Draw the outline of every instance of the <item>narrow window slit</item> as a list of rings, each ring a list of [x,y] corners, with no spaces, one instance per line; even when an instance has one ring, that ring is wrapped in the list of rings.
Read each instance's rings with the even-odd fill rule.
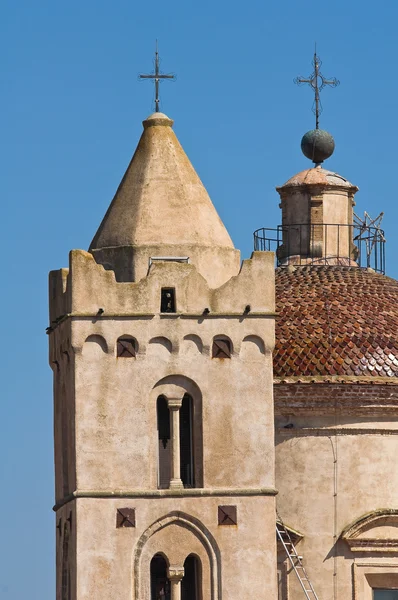
[[[160,313],[176,313],[175,288],[161,288],[161,300]]]
[[[189,488],[195,487],[194,474],[193,432],[193,402],[191,396],[185,393],[180,411],[180,476],[184,487]]]
[[[170,438],[171,434],[170,429],[170,415],[167,401],[164,396],[159,396],[157,400],[157,419],[158,441],[158,487],[161,489],[166,489],[169,487],[171,474],[171,447]]]

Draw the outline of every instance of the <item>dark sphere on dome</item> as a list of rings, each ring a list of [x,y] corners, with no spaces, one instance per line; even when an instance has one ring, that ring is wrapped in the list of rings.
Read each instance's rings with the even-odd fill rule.
[[[316,164],[321,163],[332,155],[334,151],[335,145],[333,136],[325,130],[316,129],[307,132],[303,137],[301,141],[301,148],[304,155]]]

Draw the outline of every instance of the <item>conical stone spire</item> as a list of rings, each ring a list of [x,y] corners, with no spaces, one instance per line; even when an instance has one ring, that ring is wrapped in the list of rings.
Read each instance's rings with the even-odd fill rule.
[[[239,255],[206,190],[172,130],[173,121],[160,112],[153,114],[143,122],[144,130],[134,155],[111,204],[89,248],[97,262],[114,271],[118,281],[137,281],[147,274],[150,259],[154,257],[187,257],[208,281],[211,287],[217,287],[239,272]]]

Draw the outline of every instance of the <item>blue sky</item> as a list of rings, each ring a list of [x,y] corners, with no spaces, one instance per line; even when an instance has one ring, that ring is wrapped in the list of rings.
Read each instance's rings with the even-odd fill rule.
[[[129,162],[141,132],[141,121],[152,112],[153,85],[137,81],[137,73],[151,71],[155,41],[158,37],[163,70],[177,73],[178,81],[161,86],[161,109],[175,120],[175,131],[208,190],[235,243],[246,257],[251,254],[253,229],[263,226],[274,227],[280,220],[276,187],[310,164],[300,152],[300,137],[314,125],[311,90],[292,84],[297,75],[309,76],[315,40],[322,60],[324,76],[340,79],[339,88],[323,90],[321,125],[336,137],[336,154],[325,164],[359,186],[357,212],[375,215],[384,209],[387,244],[387,274],[398,278],[397,194],[396,190],[398,122],[396,103],[398,81],[396,75],[398,6],[393,0],[374,3],[356,0],[336,0],[332,3],[252,0],[245,3],[222,0],[150,2],[127,0],[102,1],[3,0],[0,17],[1,83],[1,222],[3,291],[0,302],[3,321],[1,350],[3,427],[0,438],[2,541],[0,548],[0,600],[49,600],[54,598],[54,549],[52,417],[52,377],[47,362],[47,271],[66,266],[70,248],[87,248]]]

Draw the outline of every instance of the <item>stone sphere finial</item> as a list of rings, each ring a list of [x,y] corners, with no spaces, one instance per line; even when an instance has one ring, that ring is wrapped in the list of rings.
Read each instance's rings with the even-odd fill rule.
[[[332,135],[324,130],[316,129],[307,132],[303,137],[301,141],[301,150],[306,157],[311,160],[317,165],[321,163],[332,155],[335,147],[335,143]]]

